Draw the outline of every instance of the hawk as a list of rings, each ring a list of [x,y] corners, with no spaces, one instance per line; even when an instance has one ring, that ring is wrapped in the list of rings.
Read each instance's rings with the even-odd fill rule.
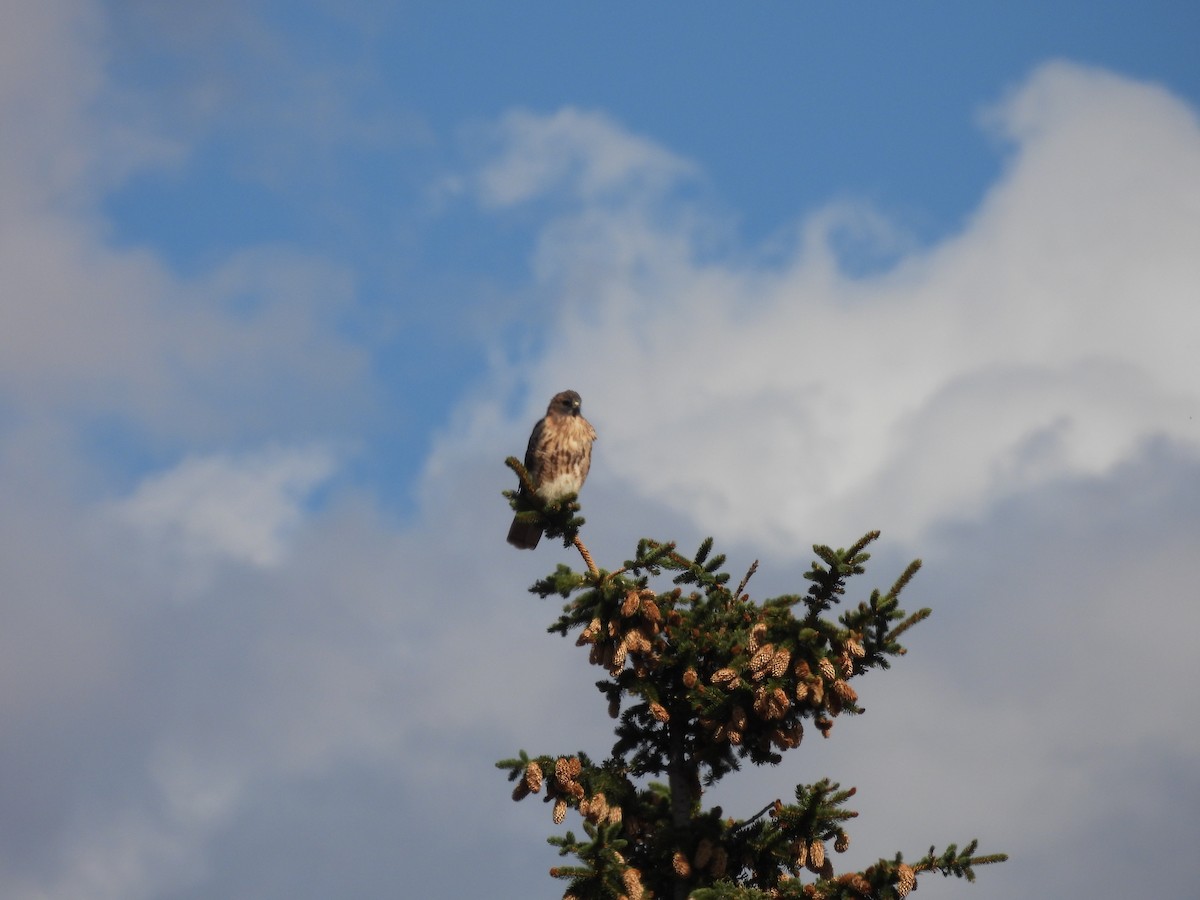
[[[586,479],[590,466],[592,442],[596,439],[596,432],[590,423],[581,416],[581,396],[571,389],[556,394],[550,402],[545,417],[535,424],[528,443],[524,464],[540,498],[550,502],[568,494],[578,493]],[[542,538],[543,528],[539,522],[523,522],[515,517],[507,537],[507,542],[520,549],[534,549]]]

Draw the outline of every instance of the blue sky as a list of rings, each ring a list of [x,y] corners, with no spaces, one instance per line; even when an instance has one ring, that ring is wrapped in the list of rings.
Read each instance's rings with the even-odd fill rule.
[[[0,894],[22,900],[459,896],[554,897],[549,815],[511,801],[491,762],[516,750],[605,752],[609,725],[575,649],[542,633],[555,610],[528,597],[524,586],[570,556],[550,545],[526,555],[505,546],[504,467],[555,390],[577,388],[601,437],[583,504],[599,564],[615,568],[643,535],[693,542],[712,533],[737,569],[760,557],[763,594],[794,591],[813,542],[844,544],[879,526],[878,585],[914,555],[927,560],[911,602],[936,609],[897,668],[858,689],[870,713],[711,799],[742,815],[824,774],[859,786],[862,814],[845,866],[976,836],[1014,859],[971,886],[921,879],[930,897],[1185,895],[1199,876],[1189,838],[1200,830],[1196,542],[1200,540],[1200,63],[1200,12],[1190,3],[653,4],[208,3],[15,0],[0,12],[0,548],[0,769]]]
[[[446,406],[482,371],[474,363],[497,332],[532,330],[521,306],[532,243],[546,208],[494,215],[467,202],[435,202],[431,185],[479,159],[489,123],[513,108],[545,112],[567,106],[599,111],[697,164],[697,177],[682,190],[723,213],[727,230],[711,251],[722,256],[762,252],[805,211],[844,197],[869,202],[919,243],[933,242],[960,227],[1003,167],[1008,147],[981,124],[981,108],[1004,97],[1036,64],[1052,57],[1109,65],[1133,77],[1157,79],[1196,97],[1200,82],[1190,49],[1199,15],[1186,4],[1081,3],[1041,6],[929,4],[923,6],[768,4],[736,9],[709,4],[689,11],[643,5],[473,4],[452,16],[439,4],[294,4],[251,6],[253,12],[157,10],[154,4],[115,4],[108,36],[111,69],[139,98],[155,132],[185,144],[184,158],[137,172],[102,198],[115,243],[150,247],[180,273],[197,274],[240,247],[279,243],[348,268],[356,284],[355,321],[342,324],[379,340],[373,359],[393,422],[403,422],[405,435],[377,433],[410,480],[427,449],[406,439],[411,425],[423,431],[444,423]],[[843,234],[837,242],[848,267],[868,270],[893,263],[895,254]],[[404,388],[417,379],[425,386],[418,398]],[[497,304],[494,293],[518,294],[513,303]]]

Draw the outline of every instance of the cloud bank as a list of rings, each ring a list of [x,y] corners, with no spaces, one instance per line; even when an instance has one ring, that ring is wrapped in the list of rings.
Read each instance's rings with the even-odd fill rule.
[[[838,228],[868,221],[873,212],[840,203],[806,219],[791,249],[772,262],[715,260],[685,231],[661,228],[638,206],[602,210],[590,205],[549,225],[536,265],[566,307],[554,340],[530,379],[541,385],[576,382],[593,409],[618,410],[602,431],[610,468],[656,499],[737,534],[779,547],[809,538],[818,524],[839,532],[878,523],[893,534],[913,538],[943,517],[976,514],[1009,494],[1075,474],[1102,475],[1158,435],[1195,447],[1200,437],[1195,418],[1198,368],[1193,343],[1200,265],[1191,250],[1200,238],[1200,137],[1194,113],[1160,89],[1063,63],[1046,66],[986,116],[991,128],[1013,143],[1006,171],[959,235],[905,255],[886,272],[860,278],[843,274],[834,245]]]

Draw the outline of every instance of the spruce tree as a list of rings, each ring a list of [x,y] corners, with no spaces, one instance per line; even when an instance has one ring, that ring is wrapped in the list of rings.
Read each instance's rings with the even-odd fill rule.
[[[849,847],[848,821],[858,815],[845,806],[856,791],[827,780],[796,787],[792,803],[776,799],[742,820],[703,806],[703,789],[737,771],[742,761],[773,765],[802,743],[806,723],[828,739],[838,716],[861,713],[852,679],[905,653],[899,637],[930,614],[928,608],[906,613],[898,597],[921,566],[914,560],[886,592],[874,590],[854,607],[844,603],[848,580],[863,573],[874,531],[843,550],[817,544],[806,591],[755,602],[745,591],[758,564],[754,562],[734,590],[709,537],[690,557],[669,543],[640,539],[634,557],[612,572],[597,568],[579,535],[579,504],[573,495],[547,505],[538,498],[521,463],[511,456],[507,461],[527,490],[504,492],[519,515],[541,519],[547,537],[578,548],[587,570],[575,571],[563,564],[529,589],[542,598],[558,595],[568,602],[549,630],[575,639],[607,676],[596,683],[616,724],[616,739],[606,759],[595,761],[585,752],[530,756],[525,752],[497,763],[514,783],[514,800],[540,794],[559,826],[571,810],[582,817],[581,834],[572,829],[547,839],[573,861],[551,869],[550,875],[566,881],[565,900],[824,898],[830,900],[905,898],[923,872],[974,879],[974,867],[1005,860],[1004,854],[976,855],[977,841],[908,860],[899,852],[860,871],[836,872],[832,855]]]

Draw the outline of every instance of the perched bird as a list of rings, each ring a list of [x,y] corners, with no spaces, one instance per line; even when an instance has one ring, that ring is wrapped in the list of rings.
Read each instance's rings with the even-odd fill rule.
[[[587,476],[590,467],[592,442],[596,439],[596,432],[590,423],[581,416],[581,396],[571,389],[556,394],[550,402],[545,417],[535,424],[528,443],[524,464],[539,496],[544,500],[552,501],[580,490]],[[542,538],[543,530],[541,523],[527,523],[514,518],[507,537],[507,542],[521,549],[534,549]]]

